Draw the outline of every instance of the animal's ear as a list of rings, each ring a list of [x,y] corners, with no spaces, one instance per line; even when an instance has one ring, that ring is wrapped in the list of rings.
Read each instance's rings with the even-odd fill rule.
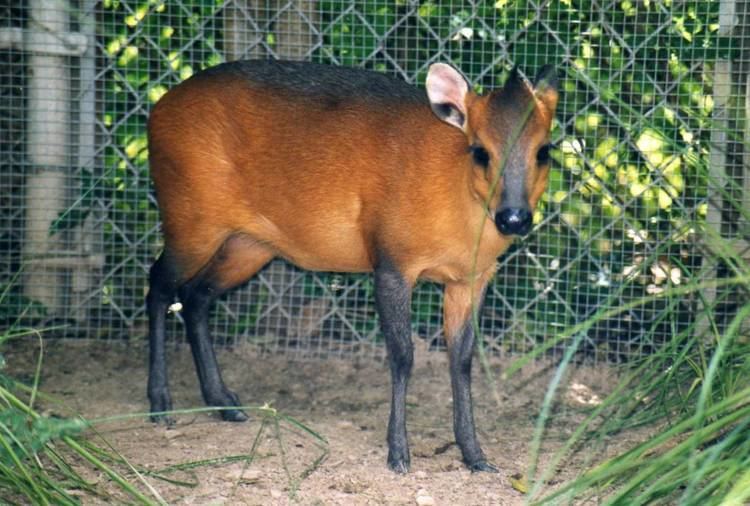
[[[441,120],[458,128],[464,130],[466,125],[467,112],[466,99],[469,92],[469,85],[465,78],[455,69],[449,65],[441,63],[434,63],[429,69],[426,81],[426,88],[432,110]]]
[[[545,105],[551,112],[555,110],[558,101],[559,95],[557,90],[558,86],[558,79],[556,69],[551,65],[544,65],[538,72],[533,84],[535,94]]]
[[[512,95],[517,93],[519,97],[521,97],[527,94],[529,90],[533,90],[533,85],[522,75],[517,66],[514,65],[503,85],[503,89],[507,94]]]

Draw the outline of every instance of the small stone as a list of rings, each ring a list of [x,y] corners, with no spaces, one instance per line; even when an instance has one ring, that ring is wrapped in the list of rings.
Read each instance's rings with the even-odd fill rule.
[[[417,495],[416,500],[416,504],[419,506],[433,506],[435,503],[434,498],[429,495],[421,488]],[[422,496],[419,494],[423,492]]]
[[[183,435],[181,431],[176,430],[172,429],[167,429],[163,431],[163,433],[164,437],[168,440],[172,440],[176,438],[180,437]]]
[[[418,471],[414,473],[414,474],[416,478],[423,479],[427,477],[427,473],[425,471],[421,470]],[[423,490],[422,488],[421,490]]]
[[[273,488],[270,492],[271,496],[275,499],[278,499],[282,497],[282,492],[278,490],[274,489]]]
[[[254,469],[249,469],[235,468],[230,470],[224,475],[228,480],[243,483],[254,483],[260,480],[262,474],[260,470]]]

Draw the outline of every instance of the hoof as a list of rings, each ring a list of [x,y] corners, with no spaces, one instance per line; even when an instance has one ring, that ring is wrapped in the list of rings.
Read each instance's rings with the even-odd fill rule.
[[[207,406],[222,408],[219,412],[222,420],[233,422],[243,422],[249,419],[247,415],[242,410],[233,408],[241,405],[239,398],[235,393],[225,388],[223,388],[213,393],[208,393],[204,391],[204,399]]]
[[[388,461],[387,462],[389,469],[398,474],[406,474],[409,472],[410,462],[408,457],[404,458],[394,458],[389,455]]]
[[[486,461],[482,460],[483,461],[478,461],[471,464],[467,464],[468,468],[473,472],[481,472],[498,473],[499,469],[492,464]]]
[[[176,423],[175,419],[169,416],[162,414],[157,415],[150,415],[150,421],[157,425],[163,425],[168,428],[173,427]]]
[[[245,412],[239,409],[231,409],[232,406],[236,407],[241,405],[239,398],[234,392],[224,389],[221,395],[209,399],[208,405],[215,406],[226,407],[229,409],[224,409],[219,412],[223,421],[238,422],[246,422],[249,418]]]
[[[226,409],[221,411],[220,412],[221,416],[224,421],[237,422],[246,422],[249,418],[245,412],[241,410],[235,409]]]
[[[171,427],[175,425],[175,419],[163,413],[172,410],[172,403],[171,398],[168,392],[164,391],[157,394],[158,393],[148,394],[151,400],[150,405],[150,421],[156,424],[162,424],[167,427]]]

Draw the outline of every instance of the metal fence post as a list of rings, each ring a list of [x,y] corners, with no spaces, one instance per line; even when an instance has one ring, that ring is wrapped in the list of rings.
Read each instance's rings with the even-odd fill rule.
[[[50,227],[65,206],[67,181],[70,162],[70,78],[67,56],[55,53],[49,46],[69,31],[69,6],[64,0],[30,0],[29,25],[25,32],[24,49],[30,52],[30,74],[28,96],[28,158],[30,169],[26,181],[26,214],[24,246],[24,258],[26,262],[24,284],[24,293],[28,298],[40,302],[52,313],[62,311],[63,279],[58,268],[47,261],[63,251],[61,233],[50,234]]]
[[[746,81],[745,85],[744,116],[744,136],[742,176],[741,201],[742,209],[746,212],[750,213],[750,144],[750,107],[750,72],[745,77]],[[742,242],[741,246],[744,260],[750,265],[750,241],[747,240],[750,236],[750,221],[741,214],[738,229]],[[740,331],[744,334],[750,333],[750,321],[745,320]]]
[[[277,55],[282,58],[294,60],[304,60],[309,59],[310,53],[315,46],[316,32],[313,25],[316,21],[316,2],[312,0],[292,0],[287,3],[286,9],[281,12],[276,22],[277,48]],[[278,7],[282,7],[283,2],[279,2]]]
[[[229,60],[262,58],[271,55],[281,59],[298,60],[309,59],[311,52],[316,46],[319,33],[316,29],[317,19],[316,1],[312,0],[235,0],[226,6],[224,22],[225,58]],[[266,36],[269,31],[274,32],[276,42],[272,50],[266,44]]]
[[[714,100],[713,123],[711,134],[711,148],[709,169],[706,226],[711,228],[718,236],[722,234],[724,203],[722,192],[726,187],[728,180],[726,168],[729,141],[728,137],[729,127],[729,110],[732,87],[732,61],[725,59],[720,59],[715,62],[714,73],[713,100]],[[736,0],[720,0],[719,35],[726,36],[731,35],[736,23]],[[708,315],[714,313],[713,309],[708,311],[700,311],[700,316],[696,327],[698,335],[710,335],[711,322]],[[715,287],[708,287],[703,292],[703,304],[709,308],[715,308],[719,294]],[[704,271],[709,279],[717,279],[719,272],[709,252],[708,258],[704,258]]]
[[[318,33],[316,23],[316,2],[312,0],[238,0],[227,9],[224,25],[226,45],[225,58],[231,60],[248,57],[253,58],[263,57],[266,53],[263,46],[265,33],[272,28],[276,36],[276,44],[273,50],[273,55],[281,59],[298,60],[308,59],[315,46]],[[262,275],[272,281],[269,285],[280,288],[279,292],[272,294],[268,309],[263,317],[259,326],[267,332],[276,332],[283,335],[299,333],[300,324],[300,316],[292,314],[289,308],[302,306],[304,299],[303,289],[298,282],[302,275],[296,270],[283,261],[277,260],[268,267]]]
[[[744,104],[745,108],[744,137],[743,169],[742,188],[742,196],[741,198],[742,208],[750,213],[750,145],[747,144],[750,143],[750,72],[746,75],[745,92],[745,99]],[[750,236],[750,220],[740,217],[741,222],[739,228],[740,234],[744,237]]]
[[[260,28],[261,23],[260,0],[233,0],[226,7],[224,15],[224,55],[227,61],[231,61],[248,58],[252,59],[262,57],[265,53],[262,44],[264,40],[264,32]]]
[[[84,0],[81,4],[79,23],[79,31],[86,39],[86,51],[80,58],[79,70],[78,115],[78,129],[76,170],[94,174],[96,167],[96,136],[95,132],[96,114],[96,20],[95,9],[97,4],[97,0]],[[71,247],[79,261],[72,263],[71,280],[70,280],[72,315],[77,321],[82,322],[88,320],[91,301],[91,290],[94,284],[97,270],[104,266],[104,258],[101,252],[97,252],[94,237],[96,232],[94,223],[95,218],[90,212],[84,221],[73,230]]]

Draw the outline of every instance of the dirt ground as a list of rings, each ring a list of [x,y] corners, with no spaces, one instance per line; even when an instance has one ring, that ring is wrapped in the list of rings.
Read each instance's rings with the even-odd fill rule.
[[[248,423],[222,423],[215,413],[180,414],[173,429],[153,425],[142,417],[97,425],[97,431],[135,467],[157,471],[176,464],[239,455],[255,455],[254,460],[217,463],[165,474],[170,478],[194,483],[192,487],[175,485],[152,477],[147,480],[169,504],[240,504],[259,505],[292,504],[329,504],[510,505],[523,504],[523,495],[512,486],[512,476],[526,472],[535,420],[554,369],[549,363],[532,364],[509,380],[502,380],[500,373],[508,362],[499,360],[491,364],[497,387],[497,398],[475,362],[474,395],[478,435],[489,460],[499,467],[500,474],[472,473],[465,469],[453,440],[450,384],[445,354],[418,349],[408,397],[408,426],[412,457],[410,474],[402,476],[390,472],[385,465],[387,450],[385,435],[391,399],[387,363],[372,359],[291,360],[282,356],[261,355],[250,348],[237,347],[217,350],[225,380],[246,405],[274,407],[327,439],[329,452],[317,468],[314,463],[325,451],[313,436],[288,421],[262,426],[263,416],[256,412]],[[141,343],[45,341],[40,390],[58,397],[70,408],[91,419],[146,411],[147,348]],[[615,384],[613,371],[605,365],[572,369],[557,402],[540,452],[543,466],[589,412],[593,403]],[[170,376],[175,409],[203,406],[188,347],[176,346],[170,352]],[[30,379],[33,375],[38,342],[14,343],[4,354],[12,377]],[[547,484],[550,488],[577,474],[593,456],[587,450],[562,463]],[[621,435],[606,444],[607,455],[632,445],[637,435]],[[59,413],[61,408],[41,403],[42,412]],[[98,500],[84,497],[84,503],[96,504]]]

